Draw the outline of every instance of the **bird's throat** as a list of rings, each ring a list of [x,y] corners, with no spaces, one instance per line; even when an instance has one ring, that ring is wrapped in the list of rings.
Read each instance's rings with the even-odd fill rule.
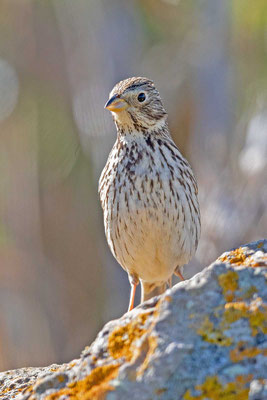
[[[117,133],[118,137],[122,137],[127,136],[136,137],[154,135],[159,136],[163,135],[164,136],[170,136],[167,121],[165,117],[160,120],[152,122],[139,119],[138,120],[133,116],[128,116],[128,115],[123,118],[118,118],[114,117],[114,121],[117,129]]]

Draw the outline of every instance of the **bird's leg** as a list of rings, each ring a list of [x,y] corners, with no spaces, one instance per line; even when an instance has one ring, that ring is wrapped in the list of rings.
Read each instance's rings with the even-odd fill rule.
[[[129,279],[131,287],[130,299],[128,308],[128,312],[132,310],[134,307],[134,302],[135,298],[136,288],[139,283],[139,279],[134,275],[129,275]]]
[[[135,295],[137,284],[135,283],[131,283],[131,291],[129,304],[128,308],[128,312],[132,310],[134,307],[134,303]]]
[[[180,267],[178,266],[174,272],[175,275],[179,277],[183,282],[185,279],[180,271]]]

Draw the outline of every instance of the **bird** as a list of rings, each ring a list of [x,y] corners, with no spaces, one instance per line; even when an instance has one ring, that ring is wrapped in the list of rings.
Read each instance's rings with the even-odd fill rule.
[[[117,138],[101,174],[98,187],[103,214],[106,239],[113,256],[127,273],[131,287],[128,311],[133,310],[137,285],[141,282],[141,303],[164,292],[171,285],[173,273],[183,280],[182,269],[195,254],[199,240],[201,227],[198,197],[198,188],[195,176],[189,163],[182,155],[172,138],[168,126],[167,115],[159,93],[152,80],[144,77],[133,77],[118,82],[111,91],[105,108],[111,112],[117,131]]]

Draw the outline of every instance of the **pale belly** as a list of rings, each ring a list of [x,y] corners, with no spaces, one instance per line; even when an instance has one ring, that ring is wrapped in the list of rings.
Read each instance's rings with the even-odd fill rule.
[[[156,282],[167,281],[171,276],[177,266],[181,266],[187,263],[195,250],[194,239],[188,225],[183,216],[177,212],[170,213],[166,210],[155,208],[143,209],[137,208],[129,213],[125,212],[109,221],[107,218],[106,232],[109,245],[114,255],[123,268],[130,274],[135,274],[141,279],[148,282]]]

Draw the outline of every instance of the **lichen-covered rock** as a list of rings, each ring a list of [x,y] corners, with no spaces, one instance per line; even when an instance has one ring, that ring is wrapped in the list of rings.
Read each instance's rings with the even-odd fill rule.
[[[99,334],[94,343],[83,351],[81,358],[61,366],[54,365],[46,368],[28,368],[0,374],[0,400],[9,399],[38,400],[79,400],[102,399],[111,400],[136,399],[141,400],[162,399],[202,400],[206,399],[243,400],[247,399],[258,400],[267,399],[267,257],[267,241],[261,240],[223,254],[216,262],[188,281],[181,282],[161,296],[153,299],[138,307],[118,320],[109,322]]]

